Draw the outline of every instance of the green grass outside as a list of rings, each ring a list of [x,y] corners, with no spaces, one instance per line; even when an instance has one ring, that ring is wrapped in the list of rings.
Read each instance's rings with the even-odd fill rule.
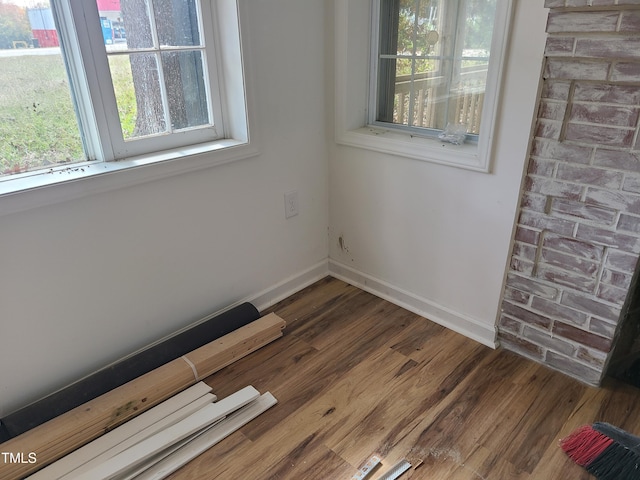
[[[69,84],[62,59],[59,55],[25,55],[0,58],[0,175],[22,172],[85,160],[80,134],[70,93]],[[110,62],[114,81],[114,88],[118,95],[118,105],[125,135],[132,130],[135,123],[136,110],[128,56],[117,56]]]

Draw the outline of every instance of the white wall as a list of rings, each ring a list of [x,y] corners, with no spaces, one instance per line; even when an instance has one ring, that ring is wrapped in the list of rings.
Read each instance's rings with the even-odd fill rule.
[[[325,3],[315,0],[251,0],[247,9],[248,53],[255,103],[248,105],[255,117],[254,133],[260,135],[259,156],[208,169],[105,193],[87,195],[79,199],[0,216],[0,417],[98,368],[233,303],[259,294],[288,279],[305,279],[305,273],[326,261],[328,213],[327,186],[327,148],[325,128]],[[283,193],[298,189],[301,214],[285,221]]]
[[[518,198],[536,100],[545,38],[546,11],[542,1],[515,1],[514,21],[509,46],[493,155],[491,174],[481,173],[344,146],[336,146],[331,150],[329,191],[330,207],[330,270],[338,275],[406,306],[484,343],[494,345],[495,324]]]
[[[510,50],[492,172],[487,175],[333,144],[332,0],[248,0],[249,52],[256,124],[260,140],[260,156],[208,169],[0,217],[0,416],[186,325],[242,299],[257,297],[282,281],[308,279],[308,272],[318,272],[330,253],[332,270],[398,301],[425,310],[435,320],[463,325],[471,336],[484,341],[493,332],[533,112],[542,54],[545,14],[541,1],[518,0]],[[285,221],[283,194],[298,188],[301,215]]]

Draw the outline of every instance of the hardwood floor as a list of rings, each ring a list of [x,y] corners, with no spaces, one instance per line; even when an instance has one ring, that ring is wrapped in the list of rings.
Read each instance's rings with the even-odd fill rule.
[[[263,392],[270,391],[280,403],[169,477],[173,479],[350,479],[372,454],[376,453],[384,460],[374,479],[403,458],[421,466],[404,474],[401,479],[425,480],[584,479],[593,478],[567,458],[558,446],[558,440],[581,425],[604,420],[640,435],[640,390],[610,380],[603,388],[592,388],[506,351],[492,350],[392,304],[335,279],[328,277],[270,308],[287,321],[284,337],[206,379],[220,399],[249,384]]]

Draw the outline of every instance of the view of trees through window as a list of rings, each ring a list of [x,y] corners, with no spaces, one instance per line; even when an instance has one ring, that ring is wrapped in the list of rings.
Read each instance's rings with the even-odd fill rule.
[[[469,133],[478,133],[491,46],[496,5],[496,0],[381,0],[379,61],[378,70],[378,106],[377,121],[441,130],[449,123],[465,124]]]
[[[95,0],[99,17],[88,27],[101,32],[111,80],[124,141],[129,141],[152,135],[163,135],[212,125],[209,92],[205,74],[206,64],[197,0]],[[85,106],[74,104],[71,86],[61,52],[60,39],[49,0],[0,0],[0,139],[0,175],[16,174],[86,161],[82,138],[83,126],[78,124],[76,110]]]

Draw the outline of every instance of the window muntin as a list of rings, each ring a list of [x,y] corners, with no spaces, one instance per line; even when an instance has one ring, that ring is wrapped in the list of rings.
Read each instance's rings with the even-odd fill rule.
[[[465,125],[470,139],[477,140],[480,130],[496,11],[496,0],[378,0],[378,25],[373,26],[377,36],[372,43],[377,46],[374,60],[372,111],[374,115],[370,123],[406,128],[417,133],[437,136],[448,124]]]
[[[162,134],[189,128],[212,126],[209,93],[207,84],[205,47],[200,30],[201,18],[199,3],[195,0],[150,0],[142,1],[122,0],[118,2],[97,0],[105,46],[112,79],[124,76],[119,84],[113,83],[124,140],[130,141],[142,136]],[[120,7],[115,11],[106,9]]]

